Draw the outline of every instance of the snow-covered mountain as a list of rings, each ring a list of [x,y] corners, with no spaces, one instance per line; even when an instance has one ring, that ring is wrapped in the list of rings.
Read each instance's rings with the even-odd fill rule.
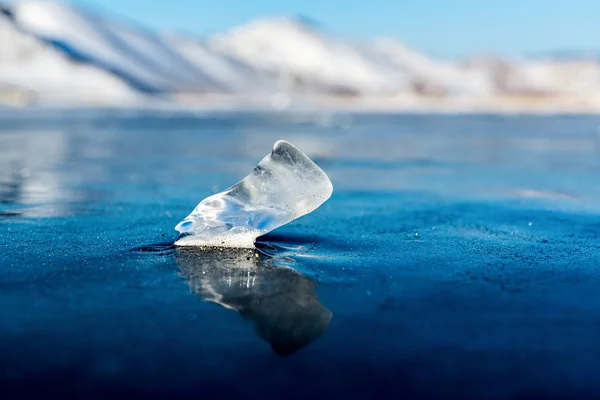
[[[392,38],[383,38],[367,41],[351,41],[332,36],[313,24],[297,18],[264,18],[203,40],[181,35],[164,35],[104,13],[63,2],[24,0],[0,6],[0,104],[25,104],[31,101],[44,103],[111,104],[135,103],[155,98],[173,102],[196,102],[200,99],[258,97],[270,98],[279,105],[287,106],[290,98],[342,99],[360,104],[385,104],[392,108],[410,106],[446,107],[458,104],[472,108],[482,106],[501,108],[547,104],[559,108],[564,106],[600,109],[600,69],[597,59],[565,60],[473,58],[462,62],[451,62],[432,59]]]
[[[321,88],[333,91],[368,93],[392,93],[408,90],[409,78],[404,72],[386,63],[381,63],[374,59],[368,46],[357,45],[328,36],[311,26],[291,18],[273,18],[258,21],[236,28],[225,34],[217,35],[209,40],[211,47],[221,52],[237,58],[257,69],[267,71],[277,77],[284,88],[291,90],[317,90]]]
[[[38,95],[54,100],[69,99],[73,100],[86,99],[93,102],[106,100],[119,102],[131,100],[137,94],[127,84],[109,72],[89,65],[76,62],[69,57],[43,41],[18,29],[12,20],[13,15],[5,9],[0,15],[0,103],[2,98],[7,102],[16,103],[25,102],[31,96]]]
[[[189,38],[161,35],[137,26],[133,26],[67,3],[40,1],[25,1],[3,6],[0,18],[0,92],[21,89],[45,99],[121,102],[137,96],[177,93],[223,93],[257,91],[273,89],[259,71],[252,69],[227,56],[216,53],[200,42]]]
[[[165,37],[140,27],[131,26],[65,3],[32,1],[18,3],[12,8],[15,24],[26,32],[52,44],[82,62],[86,62],[107,70],[120,77],[138,90],[149,92],[172,91],[221,91],[231,89],[226,78],[231,78],[231,73],[240,77],[253,78],[252,72],[230,59],[213,53],[198,42],[181,38]],[[223,75],[224,71],[229,71],[230,75]]]
[[[383,38],[370,42],[355,43],[328,36],[314,27],[294,18],[270,18],[256,21],[211,38],[209,42],[212,48],[241,60],[258,69],[267,71],[279,77],[284,87],[294,90],[326,90],[343,93],[354,93],[366,95],[386,95],[402,93],[457,93],[486,94],[491,90],[488,80],[478,71],[468,71],[450,63],[433,61],[424,55],[406,47],[399,40]]]

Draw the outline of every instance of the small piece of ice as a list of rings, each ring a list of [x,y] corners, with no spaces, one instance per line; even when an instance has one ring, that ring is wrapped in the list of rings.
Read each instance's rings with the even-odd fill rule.
[[[290,143],[280,140],[275,143],[272,152],[260,161],[253,171],[240,182],[229,189],[206,198],[182,221],[175,228],[181,235],[174,245],[181,246],[225,247],[252,248],[256,238],[315,210],[331,196],[333,189],[331,182],[325,173],[311,159]]]

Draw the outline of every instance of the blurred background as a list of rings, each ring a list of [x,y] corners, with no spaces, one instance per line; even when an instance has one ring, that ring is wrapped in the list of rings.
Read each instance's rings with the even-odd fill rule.
[[[59,2],[0,0],[0,392],[5,400],[13,393],[85,398],[182,394],[191,397],[280,399],[283,393],[305,399],[336,395],[343,398],[600,398],[598,333],[600,301],[600,31],[598,0],[366,0],[167,0],[78,0]],[[170,249],[179,234],[173,229],[202,199],[227,189],[248,174],[280,138],[291,142],[313,159],[330,177],[335,192],[322,207],[260,239],[268,257],[239,257],[219,251],[192,257]],[[320,303],[334,315],[322,336],[285,362],[274,358],[268,346],[245,324],[270,322],[278,334],[308,326]],[[249,279],[255,260],[262,270]],[[307,194],[298,191],[299,206]],[[205,303],[218,302],[233,311]]]
[[[63,107],[84,106],[134,107],[145,106],[222,109],[285,109],[318,107],[349,110],[380,110],[597,112],[600,108],[600,73],[597,17],[600,3],[590,0],[508,0],[503,2],[467,0],[432,0],[413,2],[382,0],[361,1],[273,0],[230,0],[221,2],[182,0],[155,2],[134,0],[8,1],[0,2],[0,102],[4,107],[41,106]]]

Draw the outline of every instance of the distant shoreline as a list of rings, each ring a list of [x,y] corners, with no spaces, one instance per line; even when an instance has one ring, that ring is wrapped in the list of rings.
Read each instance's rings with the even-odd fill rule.
[[[319,95],[305,95],[289,94],[282,105],[281,93],[274,95],[225,95],[221,94],[191,95],[166,95],[162,97],[149,97],[141,96],[137,100],[124,102],[112,101],[82,101],[64,96],[58,96],[51,99],[33,98],[30,102],[26,97],[18,96],[16,102],[3,101],[0,95],[0,110],[66,110],[70,109],[155,110],[173,111],[226,112],[323,113],[416,113],[439,114],[496,114],[500,115],[523,114],[540,115],[553,114],[577,115],[581,114],[592,115],[600,115],[600,98],[597,105],[582,99],[565,97],[497,96],[475,100],[471,98],[462,99],[407,96],[390,97],[362,96],[351,97]]]

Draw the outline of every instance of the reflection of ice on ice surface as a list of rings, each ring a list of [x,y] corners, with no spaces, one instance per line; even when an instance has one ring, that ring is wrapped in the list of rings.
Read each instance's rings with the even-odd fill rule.
[[[237,184],[225,191],[206,198],[195,208],[193,212],[175,227],[182,234],[175,244],[181,246],[234,247],[253,247],[256,238],[315,210],[331,196],[333,188],[328,176],[307,156],[288,142],[278,140],[274,146],[272,152],[261,161],[250,174]]]
[[[0,137],[0,146],[3,150],[0,154],[0,200],[7,208],[12,205],[18,209],[18,214],[30,217],[43,217],[61,214],[60,202],[72,198],[72,193],[66,188],[64,176],[56,172],[57,165],[64,161],[67,155],[69,146],[65,135],[58,131],[27,132],[27,134],[20,132],[5,132]]]
[[[110,131],[99,132],[83,126],[79,129],[69,129],[69,121],[61,121],[58,113],[42,114],[37,112],[23,113],[21,118],[28,123],[19,122],[17,128],[11,128],[11,119],[0,114],[0,215],[17,216],[29,218],[41,218],[62,216],[73,213],[77,207],[74,203],[81,205],[98,200],[96,192],[90,188],[89,182],[107,181],[113,172],[108,164],[102,161],[115,157],[114,138]],[[41,123],[36,118],[42,119],[47,118],[46,126],[40,128]]]
[[[317,296],[315,282],[291,268],[284,266],[281,258],[267,256],[251,249],[215,249],[200,251],[193,248],[178,248],[176,252],[176,261],[192,292],[203,300],[215,303],[237,312],[253,325],[259,337],[268,342],[275,353],[282,356],[289,355],[303,348],[316,340],[326,332],[332,319],[332,312],[322,305]]]

